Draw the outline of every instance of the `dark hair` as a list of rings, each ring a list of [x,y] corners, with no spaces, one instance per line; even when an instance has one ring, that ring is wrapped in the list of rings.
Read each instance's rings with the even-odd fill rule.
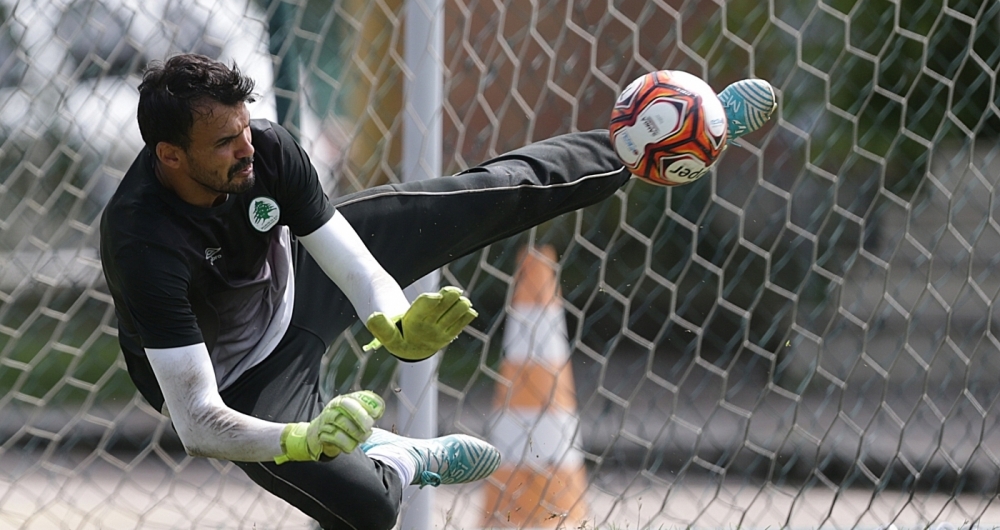
[[[248,103],[255,101],[253,80],[240,72],[235,63],[231,67],[202,55],[192,54],[175,55],[164,62],[154,61],[148,67],[139,86],[139,99],[137,117],[140,132],[146,146],[155,152],[156,145],[161,141],[177,145],[186,150],[190,145],[190,133],[197,107],[209,101],[214,101],[231,106],[241,102]]]

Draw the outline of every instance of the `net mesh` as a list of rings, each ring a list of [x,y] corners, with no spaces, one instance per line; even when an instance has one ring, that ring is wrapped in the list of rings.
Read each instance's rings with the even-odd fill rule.
[[[624,1],[449,0],[444,6],[444,174],[449,174],[531,141],[570,131],[604,127],[617,91],[642,73],[664,68],[690,71],[719,90],[742,77],[766,78],[780,94],[773,122],[726,151],[710,176],[674,190],[632,182],[605,201],[458,260],[442,271],[443,282],[464,287],[482,316],[443,354],[439,370],[440,431],[496,436],[496,393],[519,390],[502,374],[503,346],[519,251],[529,244],[555,248],[567,330],[579,425],[569,434],[586,476],[585,489],[567,508],[541,504],[542,519],[574,528],[888,527],[996,525],[1000,436],[997,407],[1000,343],[992,307],[1000,294],[1000,226],[996,214],[1000,4],[984,0],[905,2],[844,0]],[[253,115],[279,120],[303,141],[332,196],[401,180],[404,6],[401,0],[54,0],[43,2],[0,1],[0,439],[0,526],[13,528],[212,527],[294,528],[310,524],[301,513],[253,486],[231,463],[186,457],[168,422],[135,394],[118,351],[114,310],[99,270],[97,227],[101,210],[142,144],[134,120],[138,82],[145,64],[177,52],[198,52],[236,62],[259,83]],[[364,386],[389,395],[396,391],[398,365],[384,353],[362,354],[365,332],[359,324],[331,348],[324,385],[331,394]],[[438,528],[474,528],[494,510],[477,484],[438,491]],[[524,464],[551,485],[558,474]],[[511,514],[500,511],[491,524],[503,527]],[[488,484],[504,492],[515,487],[492,478]],[[586,515],[571,523],[562,509]]]

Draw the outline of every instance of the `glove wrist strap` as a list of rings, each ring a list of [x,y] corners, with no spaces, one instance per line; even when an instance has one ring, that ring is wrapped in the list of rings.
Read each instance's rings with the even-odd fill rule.
[[[282,464],[289,461],[306,461],[317,460],[310,452],[307,438],[307,434],[309,423],[291,423],[286,425],[281,434],[280,439],[280,445],[282,453],[273,460],[278,464]]]

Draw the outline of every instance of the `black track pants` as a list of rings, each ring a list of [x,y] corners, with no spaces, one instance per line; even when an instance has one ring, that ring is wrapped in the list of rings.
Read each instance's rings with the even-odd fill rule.
[[[518,149],[454,176],[372,188],[333,201],[385,269],[404,286],[462,256],[551,219],[608,198],[630,178],[610,147],[607,130],[562,135]],[[236,410],[275,422],[310,421],[324,406],[319,390],[319,362],[329,345],[358,318],[348,300],[299,244],[295,257],[295,302],[291,326],[274,353],[223,392],[224,401]],[[390,528],[396,523],[403,485],[395,473],[357,451],[323,463],[238,463],[254,481],[317,520],[324,528],[373,530]]]

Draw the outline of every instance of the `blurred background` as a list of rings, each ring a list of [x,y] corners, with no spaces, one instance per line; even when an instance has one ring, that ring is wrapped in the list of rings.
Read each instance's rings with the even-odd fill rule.
[[[514,386],[499,373],[518,250],[528,244],[555,248],[580,425],[569,436],[587,474],[585,493],[573,505],[586,508],[585,528],[899,526],[998,524],[1000,328],[992,310],[1000,293],[1000,226],[997,209],[1000,4],[986,0],[735,0],[560,0],[447,0],[442,8],[442,175],[449,175],[527,143],[567,132],[605,127],[617,92],[637,76],[658,69],[686,70],[718,90],[743,77],[768,79],[779,94],[779,107],[770,123],[726,150],[711,174],[692,184],[668,189],[633,180],[610,199],[459,259],[441,272],[441,282],[465,288],[481,317],[443,353],[437,372],[440,430],[493,437],[496,389]],[[402,61],[407,5],[401,0],[0,0],[0,528],[218,527],[291,528],[310,525],[298,512],[252,487],[232,464],[186,457],[168,424],[135,393],[120,359],[113,308],[100,271],[97,228],[101,210],[142,145],[135,119],[138,84],[147,62],[192,51],[236,63],[256,80],[260,98],[250,112],[283,123],[307,149],[331,198],[400,179],[405,81],[413,76]],[[360,324],[330,348],[325,386],[331,394],[362,387],[390,394],[398,387],[398,364],[383,352],[361,353],[368,334]],[[462,506],[488,512],[475,485],[441,493],[439,528],[469,528]]]

